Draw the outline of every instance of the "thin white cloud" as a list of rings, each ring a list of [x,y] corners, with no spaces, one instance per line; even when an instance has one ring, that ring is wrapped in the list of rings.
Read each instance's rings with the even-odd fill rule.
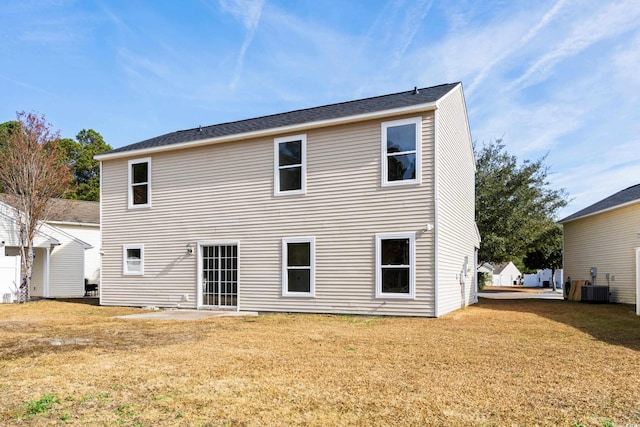
[[[498,64],[504,61],[505,59],[518,52],[521,48],[532,40],[557,17],[562,8],[566,5],[567,0],[558,0],[543,16],[538,23],[527,31],[525,35],[516,42],[511,44],[509,47],[499,54],[493,59],[489,59],[488,63],[482,68],[468,86],[467,91],[470,97],[476,87],[480,85],[494,68]]]
[[[220,6],[223,11],[232,15],[245,26],[246,34],[237,59],[235,72],[232,80],[229,88],[234,89],[237,85],[244,66],[244,60],[248,49],[252,42],[261,18],[264,0],[220,0]]]
[[[508,89],[522,89],[545,80],[551,72],[554,66],[561,61],[577,54],[599,41],[619,35],[631,29],[637,28],[637,23],[640,19],[640,3],[635,0],[609,4],[602,10],[594,11],[590,16],[583,20],[575,21],[572,34],[568,38],[534,62],[523,74],[510,85]]]
[[[616,145],[615,149],[598,151],[592,154],[585,150],[580,150],[578,145],[573,151],[573,161],[564,167],[559,169],[550,177],[557,188],[566,188],[573,199],[559,214],[559,218],[565,217],[632,185],[640,184],[640,152],[637,148],[640,144],[640,139]]]
[[[16,85],[35,91],[51,96],[55,96],[56,95],[51,92],[46,90],[38,86],[30,84],[25,82],[19,81],[3,75],[0,75],[0,79],[2,79],[12,84]]]
[[[391,54],[393,58],[392,67],[396,67],[410,46],[433,4],[433,0],[410,1],[406,0],[390,0],[380,11],[368,32],[361,52],[374,52],[382,50],[386,55]]]
[[[411,6],[404,9],[404,15],[401,20],[400,25],[400,30],[394,43],[395,45],[395,57],[398,62],[401,59],[412,42],[417,32],[432,6],[434,0],[421,0],[423,1],[409,2]],[[406,2],[402,0],[398,0],[396,8],[403,8]]]

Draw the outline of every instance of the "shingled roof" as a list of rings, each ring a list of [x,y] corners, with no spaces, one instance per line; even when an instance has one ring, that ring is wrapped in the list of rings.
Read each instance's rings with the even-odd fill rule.
[[[85,224],[100,224],[100,211],[98,202],[84,201],[80,200],[58,199],[51,199],[51,210],[49,215],[48,222],[59,222]],[[5,203],[15,208],[18,205],[13,197],[5,193],[0,193],[0,201]]]
[[[640,203],[640,183],[620,191],[577,212],[557,222],[562,223],[569,222],[581,218],[626,205],[634,203]]]
[[[431,87],[357,100],[339,103],[249,119],[178,131],[170,133],[118,148],[103,154],[107,155],[130,151],[149,149],[187,142],[212,139],[234,135],[255,132],[308,123],[337,119],[388,110],[399,109],[424,104],[434,103],[445,95],[460,83],[456,82]]]

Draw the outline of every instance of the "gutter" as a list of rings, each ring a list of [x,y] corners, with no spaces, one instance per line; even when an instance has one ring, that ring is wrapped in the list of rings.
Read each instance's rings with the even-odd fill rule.
[[[559,224],[563,224],[592,216],[611,211],[617,209],[629,206],[640,203],[640,199],[634,200],[617,205],[586,214],[574,218],[568,219],[569,217],[556,222]]]

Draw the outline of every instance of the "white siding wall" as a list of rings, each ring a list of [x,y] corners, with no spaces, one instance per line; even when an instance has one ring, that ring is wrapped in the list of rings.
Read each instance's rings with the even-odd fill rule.
[[[20,256],[6,256],[3,252],[4,247],[0,247],[0,303],[7,303],[14,302],[16,299],[21,278],[20,272],[21,270],[21,260]]]
[[[91,249],[85,249],[84,253],[85,265],[84,269],[85,273],[85,277],[89,283],[98,284],[100,279],[100,269],[101,265],[100,252],[101,245],[100,238],[100,229],[99,225],[93,225],[89,224],[83,225],[57,224],[56,227],[77,238],[91,245]]]
[[[436,149],[438,199],[436,232],[438,240],[437,249],[438,253],[437,268],[438,316],[442,315],[472,303],[476,300],[477,288],[474,261],[474,248],[479,246],[475,225],[475,163],[470,134],[467,123],[465,106],[461,86],[459,86],[438,102],[436,125],[436,135],[438,139]]]
[[[616,277],[610,282],[611,299],[616,302],[636,304],[636,248],[640,246],[640,239],[637,235],[640,231],[640,203],[563,224],[564,234],[564,277],[573,280],[591,280],[590,267],[597,267],[597,284],[606,285],[606,273]]]
[[[186,244],[190,242],[224,240],[240,240],[240,310],[388,314],[434,316],[434,234],[418,232],[429,222],[434,223],[433,186],[433,112],[425,112],[423,123],[423,177],[421,185],[381,188],[381,120],[376,120],[307,131],[307,193],[301,196],[273,197],[273,137],[152,154],[152,208],[127,210],[127,158],[103,161],[102,202],[103,259],[101,303],[108,305],[155,305],[165,307],[196,307],[196,255],[186,255]],[[415,300],[384,300],[375,298],[375,233],[416,231],[417,285]],[[281,296],[281,238],[313,235],[316,239],[316,298],[286,298]],[[144,276],[122,276],[122,244],[144,244]]]
[[[55,227],[44,225],[41,230],[59,241],[60,245],[55,245],[50,252],[49,261],[49,297],[80,297],[84,296],[84,254],[85,250],[82,244],[64,233],[58,231]]]

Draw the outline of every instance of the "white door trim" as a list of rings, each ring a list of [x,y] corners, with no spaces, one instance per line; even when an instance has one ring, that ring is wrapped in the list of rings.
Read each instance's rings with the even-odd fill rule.
[[[201,241],[197,242],[197,276],[196,285],[197,289],[196,296],[196,305],[197,309],[210,308],[214,308],[214,306],[205,305],[202,303],[203,299],[203,268],[202,263],[203,251],[203,247],[208,246],[214,246],[235,245],[237,248],[237,282],[236,303],[235,310],[240,311],[240,263],[240,240],[213,240],[211,241]]]

